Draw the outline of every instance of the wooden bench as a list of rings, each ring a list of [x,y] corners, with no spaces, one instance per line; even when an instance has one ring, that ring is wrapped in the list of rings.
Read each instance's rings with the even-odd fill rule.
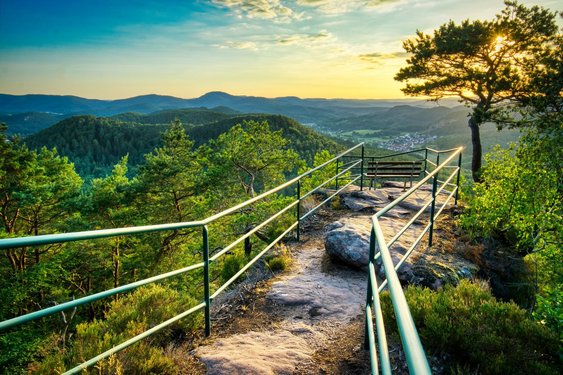
[[[377,161],[369,161],[366,176],[371,179],[370,188],[376,188],[376,179],[379,178],[383,179],[396,178],[404,179],[404,190],[406,190],[407,178],[410,183],[410,187],[412,187],[412,182],[414,178],[418,178],[423,171],[423,160],[409,161],[387,161],[379,160]]]

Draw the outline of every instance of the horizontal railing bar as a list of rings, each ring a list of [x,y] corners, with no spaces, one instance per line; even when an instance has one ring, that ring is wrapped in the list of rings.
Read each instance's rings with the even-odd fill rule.
[[[351,160],[353,161],[350,161],[339,166],[339,168],[343,168],[356,162],[356,160]],[[361,156],[357,156],[360,158],[359,160],[361,163]]]
[[[126,235],[131,235],[170,230],[176,230],[197,227],[205,224],[201,221],[195,221],[191,222],[175,223],[118,228],[76,232],[32,236],[13,238],[9,238],[0,240],[0,249],[5,249],[18,247],[33,246],[67,242],[85,240],[89,240]]]
[[[369,346],[370,360],[371,374],[378,374],[378,367],[377,352],[375,344],[375,339],[373,323],[373,319],[370,305],[368,303],[365,310],[366,316],[367,330]]]
[[[76,374],[86,370],[89,367],[101,360],[110,356],[155,333],[175,322],[205,307],[205,303],[203,302],[182,313],[157,325],[150,329],[126,341],[91,359],[67,371],[62,375],[72,374]]]
[[[76,307],[118,294],[130,291],[144,285],[158,281],[184,273],[203,267],[204,263],[202,262],[196,264],[163,274],[152,277],[111,289],[70,301],[34,312],[14,318],[0,322],[0,331],[26,322],[47,316]]]
[[[404,155],[413,153],[425,151],[425,149],[423,148],[421,149],[417,149],[415,150],[402,152],[388,155],[380,156],[365,156],[365,158],[371,158],[378,159],[387,158],[391,157]]]
[[[281,215],[297,205],[299,202],[299,200],[295,200],[290,204],[286,207],[263,222],[239,238],[211,257],[210,257],[209,261],[214,261],[237,245],[250,236],[258,231]]]
[[[377,166],[380,168],[387,168],[394,167],[398,168],[405,167],[410,167],[415,166],[422,165],[424,160],[420,160],[404,161],[368,161],[368,165],[371,166]]]
[[[313,213],[320,207],[329,201],[335,196],[347,187],[356,181],[361,177],[359,176],[352,180],[337,191],[323,201],[308,212],[299,218],[300,221],[303,220],[309,216]]]
[[[304,199],[313,194],[321,188],[325,186],[329,183],[333,181],[337,178],[351,170],[354,166],[360,164],[361,160],[357,161],[356,162],[356,163],[350,167],[338,173],[338,174],[327,180],[323,183],[319,185],[312,190],[302,196],[301,199]]]
[[[407,229],[419,218],[424,212],[432,202],[431,198],[403,227],[387,244],[388,248],[390,248]]]
[[[389,293],[393,304],[403,348],[410,372],[420,374],[431,374],[427,359],[418,334],[399,280],[394,268],[394,266],[388,248],[383,240],[384,236],[381,228],[378,222],[376,213],[372,218],[372,223],[376,236],[377,243],[381,253],[381,257],[388,282]]]
[[[224,284],[214,293],[211,295],[210,299],[214,299],[231,284],[251,266],[276,244],[285,236],[292,230],[297,226],[298,222],[296,220],[292,225],[273,241],[242,268]]]
[[[429,223],[422,231],[414,242],[405,253],[399,262],[394,267],[395,271],[398,271],[399,269],[407,258],[409,257],[412,252],[420,242],[424,236],[428,231],[430,228],[431,224]],[[380,292],[384,289],[387,284],[387,280],[384,280],[380,286],[379,290]]]
[[[282,184],[240,204],[211,216],[203,220],[190,222],[152,225],[144,226],[108,229],[89,231],[64,233],[4,239],[0,240],[0,249],[29,246],[42,245],[65,242],[94,239],[101,238],[152,232],[158,231],[184,229],[194,227],[206,225],[213,221],[233,213],[270,195],[280,191],[294,184],[299,180],[305,177],[340,158],[350,152],[362,146],[364,143],[362,142],[336,156],[330,160]]]
[[[456,170],[452,172],[452,173],[445,181],[437,190],[435,195],[438,196],[445,188],[446,184],[452,180],[452,178],[456,176],[457,174],[457,168]]]
[[[400,196],[392,202],[375,214],[376,217],[380,217],[398,204],[409,196],[436,174],[442,169],[438,168],[430,173],[416,184],[410,188]],[[442,164],[446,164],[450,162],[457,154],[464,149],[461,147],[457,149],[457,151],[448,157]]]
[[[455,148],[444,150],[437,150],[430,148],[426,148],[427,150],[432,152],[441,154],[442,153],[446,153],[455,151],[459,149],[460,148]]]
[[[451,199],[457,190],[457,186],[456,189],[455,189],[450,193],[446,199],[443,204],[435,215],[435,220],[445,207],[450,199]]]
[[[362,146],[364,144],[363,142],[349,149],[328,161],[298,176],[290,180],[285,183],[274,188],[255,197],[229,209],[225,210],[210,217],[202,221],[206,224],[237,211],[267,196],[277,192],[286,188],[294,184],[298,181],[316,171],[340,158],[344,155]]]
[[[369,269],[371,281],[370,285],[372,289],[373,303],[374,308],[377,332],[381,365],[381,370],[383,375],[391,375],[391,370],[386,333],[379,294],[377,284],[377,279],[373,262],[369,262]]]

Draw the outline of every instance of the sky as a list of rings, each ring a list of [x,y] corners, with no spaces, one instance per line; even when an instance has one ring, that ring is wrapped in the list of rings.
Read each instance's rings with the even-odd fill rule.
[[[209,91],[224,91],[232,94],[270,97],[295,96],[306,98],[337,98],[380,99],[405,98],[400,90],[403,85],[392,78],[408,58],[402,50],[402,41],[413,37],[417,30],[430,32],[449,20],[490,19],[504,7],[502,0],[183,0],[0,0],[0,93],[76,95],[89,98],[114,99],[153,93],[188,98],[198,97]],[[552,10],[563,10],[561,0],[519,1],[527,5],[541,5]]]

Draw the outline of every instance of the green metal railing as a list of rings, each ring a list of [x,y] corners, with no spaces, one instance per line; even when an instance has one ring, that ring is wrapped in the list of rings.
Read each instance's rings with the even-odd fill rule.
[[[362,143],[347,150],[330,160],[272,189],[242,203],[202,220],[198,221],[120,228],[4,239],[0,239],[0,249],[6,249],[80,241],[119,236],[193,228],[201,228],[202,248],[203,258],[201,262],[169,272],[70,301],[0,322],[0,331],[8,329],[27,322],[35,320],[99,300],[136,289],[141,286],[163,280],[199,269],[203,269],[203,298],[202,302],[177,315],[69,370],[65,374],[79,373],[98,362],[157,332],[181,319],[201,310],[204,310],[204,325],[205,335],[211,335],[211,315],[210,308],[212,301],[255,263],[276,244],[295,229],[299,240],[300,223],[348,186],[359,180],[362,186],[363,176],[350,177],[350,171],[356,168],[363,169],[363,159],[364,147]],[[209,224],[221,218],[238,213],[246,207],[284,190],[293,187],[296,191],[296,199],[211,257],[209,251]],[[227,281],[212,293],[209,268],[211,263],[217,261],[220,257],[282,215],[290,212],[294,207],[296,212],[295,221]],[[323,168],[331,167],[345,156],[352,156],[356,159],[348,163],[347,166],[314,188],[302,195],[302,181]],[[317,192],[332,182],[336,187],[335,191],[319,204],[302,214],[300,204],[302,200]],[[338,179],[348,181],[344,186],[338,186]],[[362,153],[358,156],[352,155],[357,151]]]
[[[429,231],[429,245],[431,245],[434,219],[440,214],[449,199],[454,195],[457,203],[460,167],[447,165],[458,155],[461,163],[461,149],[442,151],[425,149],[379,157],[365,156],[364,147],[362,142],[328,161],[272,189],[242,203],[202,220],[196,221],[45,235],[4,239],[0,239],[0,249],[8,249],[140,234],[193,228],[201,228],[202,262],[60,304],[0,322],[0,331],[12,328],[22,324],[136,289],[141,286],[156,282],[197,270],[203,270],[203,297],[200,303],[177,315],[69,370],[65,374],[77,373],[190,315],[203,310],[205,335],[211,335],[211,302],[234,282],[276,244],[294,230],[299,241],[300,223],[350,185],[358,181],[362,190],[364,186],[364,161],[408,154],[424,152],[426,177],[374,216],[370,248],[369,278],[367,294],[366,319],[367,334],[366,343],[369,347],[373,373],[377,373],[378,366],[372,318],[375,314],[376,329],[383,374],[389,373],[390,366],[379,298],[379,293],[385,286],[389,287],[408,363],[416,369],[429,369],[395,271],[411,253],[425,234]],[[209,250],[209,225],[219,219],[241,212],[244,208],[275,194],[285,191],[289,188],[295,189],[295,200],[211,256]],[[276,238],[266,246],[234,275],[212,293],[210,279],[210,265],[264,227],[285,214],[290,214],[295,208],[295,220]],[[433,178],[432,199],[424,205],[407,224],[388,243],[384,241],[378,219],[415,191]],[[430,222],[399,263],[393,266],[388,249],[429,206],[431,207]],[[334,174],[306,193],[302,192],[303,180],[321,169],[334,167]],[[329,185],[334,187],[325,199],[307,212],[302,213],[301,202]],[[378,288],[373,262],[380,258],[383,263],[387,278]],[[436,197],[444,192],[449,192],[447,200],[436,212]],[[441,169],[454,167],[453,173],[443,181],[437,179]],[[440,164],[440,155],[451,153],[444,162]],[[429,153],[437,154],[435,163],[428,159]],[[451,192],[446,190],[446,186],[454,186]],[[451,181],[457,173],[457,180],[455,184]]]
[[[434,225],[435,221],[454,195],[457,204],[461,166],[461,153],[463,148],[459,148],[441,151],[430,149],[415,150],[408,153],[424,151],[425,165],[425,177],[372,217],[372,228],[370,238],[367,297],[365,310],[366,324],[365,347],[369,349],[372,374],[378,374],[380,369],[383,375],[391,374],[391,366],[379,293],[386,287],[388,288],[396,318],[398,329],[410,374],[431,374],[430,368],[398,277],[396,272],[428,233],[428,247],[432,246]],[[431,196],[404,226],[387,243],[384,237],[379,220],[384,215],[415,192],[424,185],[432,182],[432,189]],[[393,264],[389,248],[422,216],[429,208],[428,222],[397,264]],[[382,264],[386,278],[379,286],[376,275],[375,263],[378,259]],[[447,196],[437,208],[437,197],[441,194]],[[439,180],[440,172],[450,172],[444,180]],[[436,157],[436,163],[428,159],[429,153],[434,153]],[[447,155],[444,161],[440,164],[440,155]],[[446,190],[447,186],[452,187],[450,191]],[[379,349],[379,361],[376,350]],[[457,182],[451,183],[455,177]],[[375,332],[373,321],[375,317]],[[457,161],[456,165],[450,164]],[[396,154],[388,157],[400,155]]]

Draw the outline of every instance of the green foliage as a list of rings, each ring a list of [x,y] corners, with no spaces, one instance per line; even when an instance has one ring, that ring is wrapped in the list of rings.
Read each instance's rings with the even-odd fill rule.
[[[275,253],[267,256],[264,259],[265,264],[270,271],[275,272],[282,271],[289,267],[293,260],[292,259],[286,246],[280,245],[275,248]]]
[[[303,195],[317,187],[332,177],[336,174],[336,163],[334,162],[328,164],[324,167],[314,172],[306,178],[302,179],[301,186],[301,194]],[[323,150],[314,155],[313,167],[317,167],[334,158],[334,156],[327,150]],[[300,167],[298,174],[306,173],[310,168],[304,165]],[[328,188],[329,187],[334,186],[334,182],[324,186]]]
[[[251,197],[255,196],[257,189],[261,188],[265,190],[277,185],[285,179],[285,174],[293,169],[298,159],[298,155],[294,150],[285,148],[289,144],[280,131],[271,132],[267,122],[246,121],[233,127],[226,133],[220,135],[217,140],[211,142],[211,158],[215,167],[214,171],[226,186],[240,185],[244,193]]]
[[[152,284],[138,289],[130,295],[117,300],[110,304],[104,319],[81,324],[76,327],[76,336],[70,349],[62,354],[58,350],[42,361],[38,373],[48,373],[53,370],[56,360],[64,358],[67,368],[89,359],[116,345],[129,339],[196,305],[196,300],[186,295],[177,292],[166,287]],[[118,369],[124,373],[138,374],[155,373],[173,373],[177,372],[173,361],[165,356],[162,348],[174,335],[193,330],[198,324],[197,316],[191,315],[155,334],[150,341],[144,340],[121,352],[111,359],[103,361],[98,367],[103,374],[112,374]],[[65,367],[60,362],[57,367]]]
[[[85,178],[100,177],[109,174],[114,164],[118,163],[123,156],[129,155],[130,176],[136,171],[137,167],[143,163],[145,154],[162,145],[161,135],[168,127],[164,121],[174,115],[173,120],[177,119],[188,124],[184,127],[189,138],[194,141],[194,146],[198,147],[226,132],[234,126],[248,121],[261,123],[267,121],[273,130],[281,130],[283,138],[287,139],[291,148],[295,150],[308,162],[312,162],[314,153],[326,148],[332,151],[341,150],[342,146],[287,117],[276,115],[248,115],[228,114],[202,110],[201,116],[191,110],[180,110],[178,111],[166,111],[149,115],[127,114],[115,116],[111,118],[97,118],[93,116],[75,116],[64,120],[47,129],[26,138],[26,144],[31,148],[56,147],[61,155],[67,156],[75,165],[78,172]]]
[[[251,195],[280,183],[302,163],[280,131],[271,131],[267,123],[251,121],[227,128],[227,132],[210,144],[194,149],[194,142],[179,121],[175,121],[162,135],[159,147],[144,156],[142,163],[132,171],[128,169],[129,156],[121,157],[107,176],[83,184],[70,163],[53,150],[32,151],[14,139],[3,137],[0,146],[0,186],[3,199],[1,237],[6,237],[197,220],[211,215],[246,199]],[[201,262],[201,228],[197,228],[65,243],[61,245],[8,250],[0,261],[0,298],[4,302],[0,307],[0,320],[24,314],[44,307]],[[27,367],[33,372],[50,373],[71,367],[193,306],[202,294],[202,272],[198,270],[171,278],[164,287],[141,288],[127,297],[97,301],[85,308],[44,319],[41,326],[31,324],[2,337],[0,363],[18,373]],[[185,318],[182,324],[141,342],[97,365],[96,370],[101,373],[172,373],[176,370],[171,360],[163,355],[163,346],[192,327],[193,319]],[[294,201],[294,190],[272,195],[209,225],[211,249],[224,247]],[[295,213],[291,209],[250,237],[252,257],[295,222]],[[212,288],[217,287],[238,272],[249,261],[245,255],[225,255],[211,266]],[[110,121],[84,117],[78,121],[93,138],[119,134]],[[268,259],[271,269],[280,269],[288,265],[288,258],[276,252],[276,257]],[[285,117],[276,118],[283,129]],[[241,245],[233,253],[240,253]]]
[[[200,125],[207,124],[233,117],[232,110],[220,111],[203,108],[187,108],[183,109],[164,110],[155,112],[148,114],[133,113],[129,112],[112,116],[111,119],[127,122],[142,124],[151,124],[155,125],[160,124],[168,124],[177,120],[185,124],[192,125]]]
[[[405,41],[403,45],[405,51],[411,55],[407,61],[408,65],[398,72],[394,79],[408,82],[403,90],[408,95],[426,95],[436,100],[444,97],[453,96],[473,107],[469,121],[472,136],[473,150],[472,170],[474,180],[478,182],[481,163],[481,144],[479,126],[497,115],[507,102],[519,102],[522,97],[535,97],[538,90],[533,78],[536,74],[527,67],[543,65],[545,50],[551,50],[552,39],[557,38],[556,14],[537,6],[527,8],[512,1],[505,1],[506,8],[491,21],[464,21],[458,25],[452,21],[441,26],[431,35],[418,31],[415,39]]]
[[[223,263],[221,273],[221,277],[223,284],[229,280],[246,264],[247,260],[243,255],[231,254],[233,255],[227,255]]]
[[[468,201],[469,207],[462,216],[461,223],[474,236],[497,237],[515,249],[515,253],[526,257],[527,262],[534,273],[533,278],[536,282],[537,294],[534,316],[559,333],[563,331],[563,303],[559,292],[563,286],[563,225],[562,208],[563,154],[560,146],[563,141],[563,128],[558,130],[552,129],[543,133],[529,132],[520,143],[507,150],[497,149],[486,157],[487,165],[482,174],[483,182],[475,185],[473,190],[474,194]]]
[[[418,329],[423,345],[432,351],[449,353],[453,361],[452,367],[460,369],[467,366],[483,374],[558,374],[558,338],[542,325],[529,319],[525,310],[519,308],[515,303],[497,302],[484,283],[473,283],[463,279],[457,287],[447,286],[442,290],[437,292],[426,288],[416,287],[409,287],[405,293],[415,324]],[[382,303],[385,320],[394,318],[392,306],[388,293],[382,293]],[[389,321],[389,327],[397,327],[393,322]]]

